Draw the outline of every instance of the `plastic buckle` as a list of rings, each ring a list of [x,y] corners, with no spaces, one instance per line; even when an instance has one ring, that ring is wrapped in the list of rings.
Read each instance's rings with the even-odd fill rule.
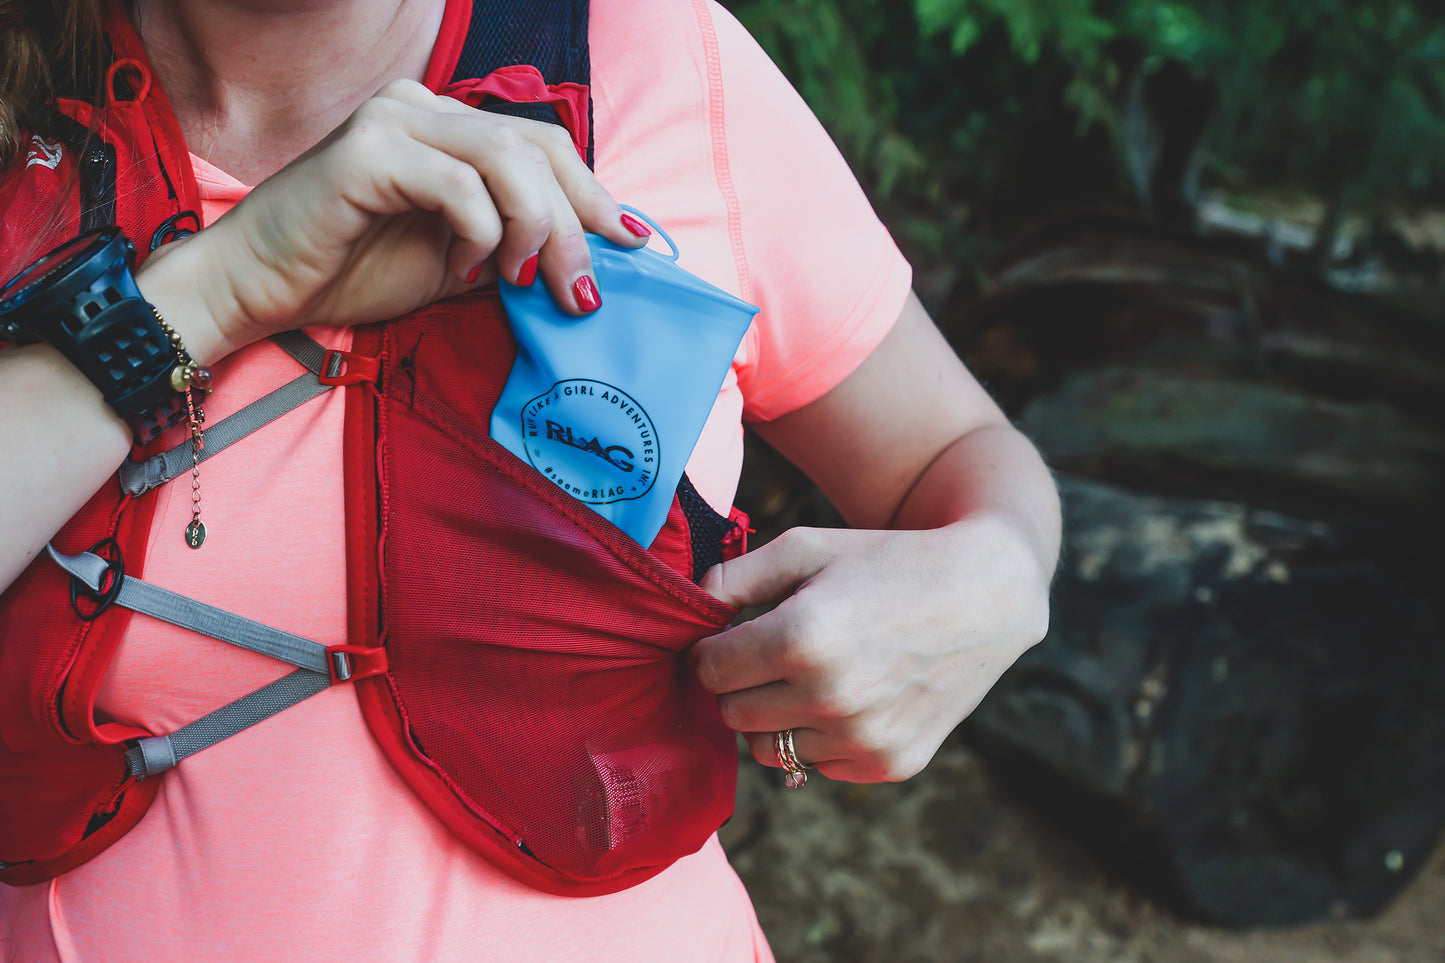
[[[374,648],[356,645],[340,644],[326,647],[327,662],[333,683],[352,681],[384,674],[390,668],[385,648]]]
[[[380,374],[380,358],[336,349],[327,349],[321,369],[317,377],[319,383],[328,386],[343,386],[376,382]]]
[[[103,580],[98,590],[93,590],[75,577],[71,577],[69,591],[71,607],[82,621],[90,622],[97,618],[113,604],[120,591],[125,577],[124,564],[118,543],[112,536],[98,542],[87,550],[91,554],[97,555],[106,561],[108,570],[108,580]],[[96,607],[88,612],[82,611],[79,600],[82,595],[96,602]],[[113,553],[113,557],[100,553],[107,548]]]

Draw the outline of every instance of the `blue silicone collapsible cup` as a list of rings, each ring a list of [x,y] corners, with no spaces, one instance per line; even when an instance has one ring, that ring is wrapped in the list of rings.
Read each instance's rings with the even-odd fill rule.
[[[587,235],[603,306],[581,319],[562,312],[543,283],[521,288],[501,282],[501,298],[518,346],[517,357],[491,418],[492,438],[647,548],[665,522],[676,488],[737,349],[758,308],[692,275],[677,264],[679,251],[669,235],[637,209],[623,207],[649,223],[672,250],[667,256],[647,248],[631,250],[596,235]]]

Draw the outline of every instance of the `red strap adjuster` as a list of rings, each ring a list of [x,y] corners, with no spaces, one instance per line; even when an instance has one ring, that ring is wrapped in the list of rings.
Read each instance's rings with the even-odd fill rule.
[[[356,645],[339,644],[326,647],[327,661],[333,683],[353,681],[382,674],[388,671],[389,665],[386,650],[380,647],[374,648]]]
[[[330,386],[343,386],[376,382],[379,377],[381,364],[380,358],[334,349],[327,349],[317,380],[320,384]]]
[[[747,536],[755,531],[749,526],[750,520],[748,514],[733,506],[730,510],[728,519],[730,526],[720,539],[721,561],[729,561],[746,553],[748,549]]]

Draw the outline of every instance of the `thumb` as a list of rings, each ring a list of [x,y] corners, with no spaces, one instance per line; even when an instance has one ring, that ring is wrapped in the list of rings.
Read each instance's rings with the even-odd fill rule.
[[[737,607],[761,606],[775,603],[788,596],[825,566],[836,552],[833,533],[820,529],[795,528],[787,531],[762,547],[745,555],[713,566],[699,583],[701,588],[725,603]]]

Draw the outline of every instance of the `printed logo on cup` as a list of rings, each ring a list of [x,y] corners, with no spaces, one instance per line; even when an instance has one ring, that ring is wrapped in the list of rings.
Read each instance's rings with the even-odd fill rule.
[[[657,475],[659,444],[651,418],[631,396],[607,383],[586,379],[571,379],[555,383],[547,392],[530,400],[521,411],[522,432],[527,460],[538,470],[575,498],[588,504],[603,504],[640,498],[652,488]]]

